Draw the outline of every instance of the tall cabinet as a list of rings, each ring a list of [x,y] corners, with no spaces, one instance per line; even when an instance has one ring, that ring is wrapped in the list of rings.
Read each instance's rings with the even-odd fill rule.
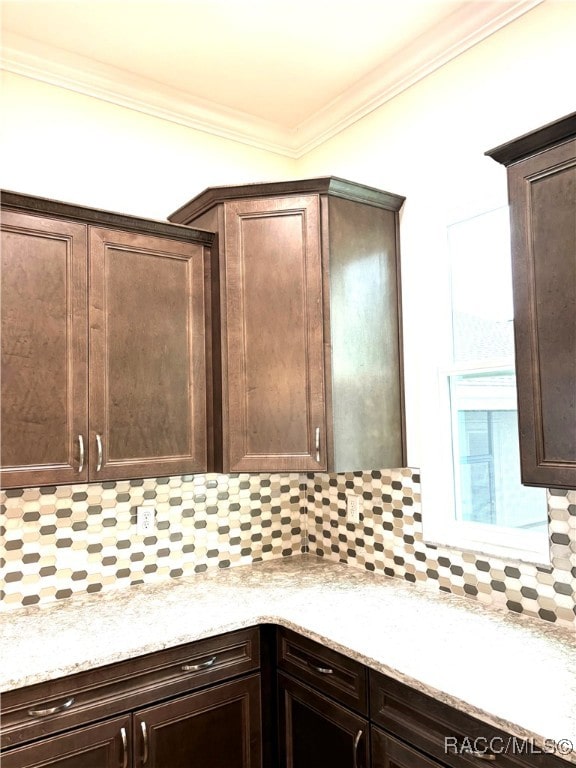
[[[213,360],[215,405],[216,467],[222,471],[347,471],[404,465],[404,443],[398,236],[398,216],[404,197],[333,177],[299,181],[210,188],[169,216],[171,221],[216,232],[218,247],[214,251],[212,304],[214,309]]]
[[[210,333],[209,250],[214,235],[187,228],[11,193],[2,193],[1,380],[1,481],[4,488],[192,473],[207,469],[207,350]]]
[[[514,316],[522,482],[529,485],[576,488],[576,112],[486,153],[507,167],[510,208],[514,304]]]

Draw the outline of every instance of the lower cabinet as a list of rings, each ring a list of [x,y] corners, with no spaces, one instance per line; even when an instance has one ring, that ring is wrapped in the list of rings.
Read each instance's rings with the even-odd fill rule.
[[[60,734],[1,754],[1,768],[77,768],[127,768],[131,765],[129,738],[132,718],[129,715],[78,729],[70,733]]]
[[[262,768],[260,657],[259,630],[252,628],[207,639],[52,681],[8,692],[2,696],[1,768],[189,768],[197,765],[203,768]]]
[[[149,766],[153,768],[186,768],[197,765],[207,768],[260,768],[260,698],[259,674],[223,685],[136,712],[133,717],[134,735],[134,767]]]
[[[367,768],[369,728],[368,721],[342,706],[315,692],[308,687],[284,675],[279,675],[280,717],[280,764],[288,768],[317,768],[321,766],[330,766],[330,768]]]
[[[372,727],[371,732],[372,760],[372,768],[444,768],[442,764],[433,759],[428,757],[390,736],[376,727]]]

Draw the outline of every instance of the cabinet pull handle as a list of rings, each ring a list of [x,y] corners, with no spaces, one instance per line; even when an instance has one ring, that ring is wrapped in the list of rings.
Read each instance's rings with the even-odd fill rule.
[[[316,460],[318,462],[320,462],[320,427],[317,427],[315,431],[315,440]]]
[[[102,438],[100,434],[96,434],[97,455],[97,459],[96,472],[100,472],[102,467],[103,455],[103,449]]]
[[[489,752],[475,751],[468,753],[474,757],[481,760],[492,761],[496,761],[496,754]]]
[[[354,740],[353,751],[353,768],[358,768],[358,764],[357,760],[359,743],[364,732],[360,729],[357,733]]]
[[[34,708],[28,709],[28,715],[35,717],[45,717],[63,712],[70,708],[74,704],[75,699],[72,695],[62,703],[53,707],[41,708]]]
[[[203,662],[196,664],[186,664],[181,667],[183,672],[194,672],[203,670],[211,667],[215,662],[218,656],[212,656],[212,657]]]
[[[325,675],[329,675],[334,674],[334,670],[332,668],[319,666],[312,663],[312,662],[308,661],[308,666],[319,673]]]
[[[141,721],[140,725],[141,729],[142,737],[143,741],[142,758],[142,765],[145,765],[147,763],[149,754],[148,743],[148,736],[147,727],[145,721]]]
[[[123,726],[120,730],[122,745],[122,768],[128,768],[128,749],[127,734],[126,730]]]
[[[84,466],[85,455],[84,442],[82,434],[78,434],[79,452],[79,460],[78,473],[82,473]]]

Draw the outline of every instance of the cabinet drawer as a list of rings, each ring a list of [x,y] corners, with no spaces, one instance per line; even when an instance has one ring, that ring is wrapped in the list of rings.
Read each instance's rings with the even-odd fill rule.
[[[444,765],[460,768],[490,764],[496,768],[566,768],[567,762],[550,754],[543,753],[537,746],[513,737],[503,731],[476,719],[407,686],[372,670],[370,674],[370,696],[371,720],[385,730],[435,758]],[[480,756],[472,755],[475,749]]]
[[[2,725],[1,744],[3,748],[31,740],[107,717],[227,679],[259,668],[259,634],[256,627],[199,641],[51,681],[8,692],[2,696]]]
[[[372,727],[371,732],[372,762],[372,768],[444,768],[441,764],[431,758],[429,758],[385,733],[377,728]]]
[[[309,639],[300,636],[288,630],[280,629],[278,633],[278,667],[295,677],[309,684],[347,706],[364,715],[368,713],[367,670],[363,665],[343,655]]]

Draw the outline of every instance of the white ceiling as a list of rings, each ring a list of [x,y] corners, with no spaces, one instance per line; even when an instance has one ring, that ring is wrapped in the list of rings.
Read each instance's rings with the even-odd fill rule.
[[[2,65],[5,69],[222,136],[297,158],[331,137],[463,51],[540,3],[542,0],[241,0],[1,0],[2,24]]]

